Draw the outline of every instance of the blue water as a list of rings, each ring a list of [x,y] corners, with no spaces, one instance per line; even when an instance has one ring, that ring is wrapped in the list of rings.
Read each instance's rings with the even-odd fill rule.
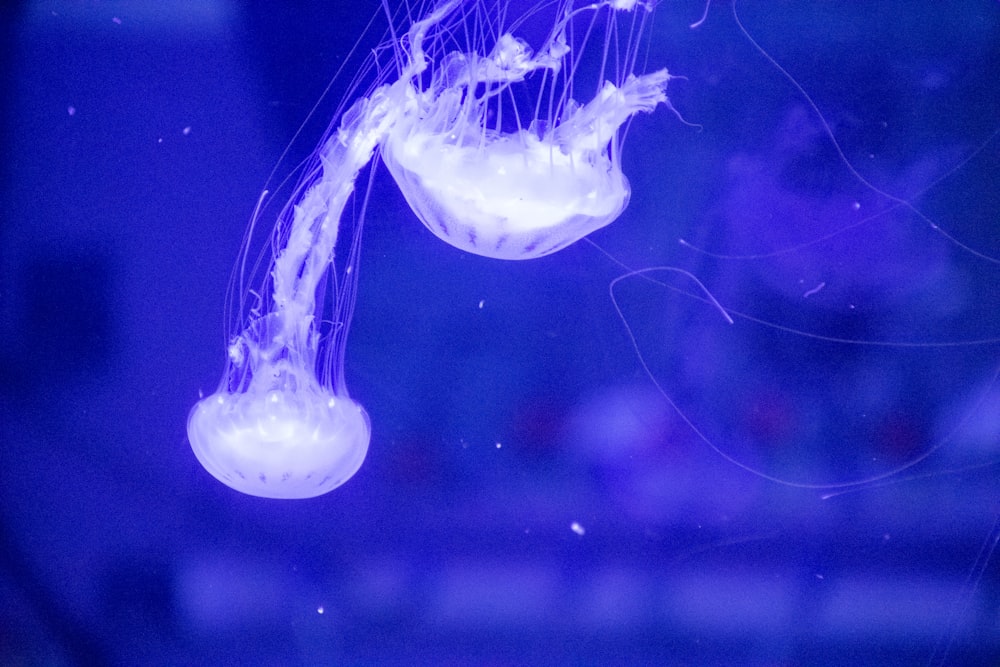
[[[1000,660],[1000,561],[990,551],[1000,535],[996,475],[1000,461],[1000,263],[1000,136],[1000,6],[996,2],[738,3],[740,21],[804,93],[740,33],[729,3],[715,3],[697,30],[702,2],[665,2],[656,9],[646,61],[680,76],[668,91],[685,124],[664,108],[631,124],[623,158],[633,197],[621,219],[561,253],[528,262],[502,262],[462,253],[434,238],[410,212],[384,169],[376,171],[363,244],[358,304],[347,353],[347,385],[372,416],[373,436],[366,464],[346,485],[311,501],[273,501],[241,495],[211,479],[189,450],[184,427],[191,404],[216,388],[224,359],[224,296],[247,221],[275,163],[278,182],[313,148],[346,81],[323,90],[378,6],[217,2],[24,2],[0,10],[3,87],[0,259],[0,664],[677,664],[698,665],[997,664]],[[734,319],[730,325],[687,277],[657,269],[609,285],[631,269],[682,268],[698,278]],[[291,140],[318,99],[317,114]]]

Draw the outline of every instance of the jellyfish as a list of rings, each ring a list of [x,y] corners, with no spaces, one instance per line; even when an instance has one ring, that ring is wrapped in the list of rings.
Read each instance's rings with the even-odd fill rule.
[[[660,104],[668,104],[666,89],[670,76],[666,69],[640,75],[633,74],[642,22],[648,7],[633,0],[613,0],[576,6],[571,2],[557,3],[555,24],[537,50],[493,21],[480,25],[481,13],[468,12],[476,26],[454,31],[450,23],[427,20],[417,23],[409,34],[408,64],[397,96],[408,108],[387,134],[380,154],[415,215],[440,239],[466,252],[501,259],[531,259],[554,253],[618,218],[629,202],[630,186],[621,169],[621,129],[638,111],[651,112]],[[581,81],[587,39],[599,31],[602,20],[605,46],[594,80],[596,88],[591,99],[581,105],[572,94],[585,88]],[[617,24],[620,14],[629,14],[630,26],[626,53],[608,52],[611,37],[626,30]],[[457,50],[447,50],[449,37],[497,35]],[[586,36],[577,46],[570,37],[579,32]],[[457,2],[442,7],[444,13],[460,7]],[[426,37],[436,38],[425,48]]]
[[[317,497],[343,484],[360,469],[370,444],[371,424],[365,409],[350,397],[344,381],[344,349],[356,295],[361,221],[357,221],[345,263],[334,261],[343,214],[355,191],[356,180],[378,151],[417,217],[440,238],[463,250],[496,258],[527,259],[555,252],[616,219],[628,203],[629,185],[621,170],[619,132],[632,116],[666,102],[667,70],[635,76],[637,37],[631,34],[627,53],[609,52],[610,37],[617,29],[614,13],[636,11],[636,0],[614,0],[577,7],[568,1],[556,3],[554,25],[536,54],[525,41],[502,29],[480,6],[458,0],[447,1],[413,24],[396,46],[398,79],[380,81],[341,114],[336,128],[320,144],[292,198],[279,215],[272,237],[273,255],[262,279],[247,289],[242,278],[234,283],[241,314],[228,344],[228,358],[218,390],[197,402],[188,419],[188,436],[196,457],[210,474],[233,489],[255,496],[284,499]],[[572,45],[576,29],[591,35],[603,10],[606,34],[594,98],[582,105],[571,96],[582,59]],[[512,88],[532,81],[531,104],[516,103]],[[488,44],[451,48],[458,34],[477,35]],[[244,276],[252,227],[236,268]],[[615,83],[604,77],[614,64]],[[322,298],[330,287],[332,305]]]
[[[324,278],[335,270],[334,255],[343,211],[353,192],[358,173],[370,160],[381,132],[377,113],[369,113],[364,99],[346,114],[339,132],[324,142],[306,179],[301,197],[289,203],[280,215],[274,236],[282,245],[274,258],[247,318],[244,329],[229,342],[227,364],[218,390],[196,403],[188,419],[188,434],[194,453],[209,473],[231,488],[251,495],[274,498],[310,498],[327,492],[349,480],[362,465],[370,439],[370,421],[363,407],[349,397],[343,377],[344,348],[355,295],[357,278],[355,249],[333,287],[335,303],[331,325],[324,332],[317,320],[317,292],[325,288]]]

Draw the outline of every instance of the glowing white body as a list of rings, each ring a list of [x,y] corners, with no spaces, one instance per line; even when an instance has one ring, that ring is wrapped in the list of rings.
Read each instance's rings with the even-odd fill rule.
[[[323,494],[342,484],[356,473],[365,458],[370,438],[370,422],[362,407],[347,397],[335,397],[317,387],[294,392],[275,390],[265,394],[216,394],[197,403],[189,419],[189,435],[196,457],[212,475],[230,487],[251,495],[275,498],[307,498]]]

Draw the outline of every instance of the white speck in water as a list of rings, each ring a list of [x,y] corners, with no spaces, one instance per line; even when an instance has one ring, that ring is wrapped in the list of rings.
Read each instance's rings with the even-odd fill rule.
[[[478,304],[479,309],[483,309],[485,302],[485,300],[480,300]]]
[[[186,136],[190,134],[191,132],[191,126],[187,126],[182,130],[182,134]]]
[[[317,613],[321,615],[324,614],[325,610],[326,609],[322,606],[319,606],[317,609]]]
[[[824,288],[826,284],[825,282],[820,282],[817,286],[807,291],[803,295],[803,297],[806,298],[818,292]]]
[[[573,522],[571,525],[571,530],[576,534],[581,536],[585,534],[585,528],[581,524],[577,522]]]

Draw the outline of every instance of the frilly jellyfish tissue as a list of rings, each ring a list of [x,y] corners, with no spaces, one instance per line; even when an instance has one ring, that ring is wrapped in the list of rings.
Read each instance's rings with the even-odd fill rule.
[[[349,480],[363,464],[372,432],[364,407],[350,398],[343,377],[345,343],[355,300],[361,221],[356,221],[345,261],[334,261],[341,221],[360,173],[378,151],[415,214],[437,237],[462,250],[499,259],[529,259],[553,253],[617,219],[628,203],[629,185],[620,168],[620,130],[634,114],[666,104],[667,70],[635,75],[636,55],[648,7],[629,0],[574,5],[570,0],[534,7],[512,20],[508,7],[453,0],[441,3],[391,43],[397,77],[392,82],[384,72],[369,90],[334,120],[340,124],[321,142],[293,196],[276,219],[268,267],[256,281],[246,270],[256,213],[235,273],[231,296],[239,311],[228,345],[228,358],[219,389],[193,406],[187,431],[195,455],[210,474],[237,491],[269,498],[306,498],[324,494]],[[545,19],[549,27],[536,49],[513,32]],[[573,96],[582,92],[592,98],[582,103]]]

